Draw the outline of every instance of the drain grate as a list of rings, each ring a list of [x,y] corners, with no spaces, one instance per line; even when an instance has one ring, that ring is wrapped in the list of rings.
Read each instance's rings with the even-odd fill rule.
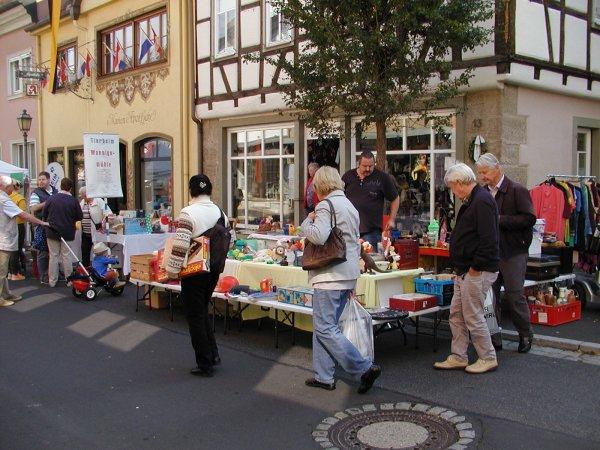
[[[349,408],[323,420],[313,433],[314,440],[324,448],[353,449],[447,449],[463,449],[475,439],[475,433],[471,424],[462,416],[445,408],[418,403],[400,402],[402,403],[386,403],[378,405],[364,405],[360,407]]]

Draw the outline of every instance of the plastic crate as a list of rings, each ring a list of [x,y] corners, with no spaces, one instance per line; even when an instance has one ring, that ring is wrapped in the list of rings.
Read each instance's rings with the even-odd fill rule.
[[[581,317],[581,301],[575,301],[570,303],[554,306],[544,305],[540,305],[529,303],[530,317],[532,324],[555,326],[579,320]]]
[[[415,278],[415,291],[419,293],[430,294],[435,295],[438,300],[438,306],[443,306],[450,305],[454,291],[454,280],[441,280],[429,279]]]

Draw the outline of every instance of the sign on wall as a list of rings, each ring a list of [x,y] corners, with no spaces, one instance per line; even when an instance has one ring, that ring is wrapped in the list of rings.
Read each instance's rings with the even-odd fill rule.
[[[90,198],[109,197],[114,197],[118,198],[123,197],[120,175],[119,140],[119,136],[115,134],[93,133],[84,133],[84,157],[86,188],[86,195]]]
[[[39,93],[39,86],[36,84],[26,84],[26,95],[29,96],[37,96]]]

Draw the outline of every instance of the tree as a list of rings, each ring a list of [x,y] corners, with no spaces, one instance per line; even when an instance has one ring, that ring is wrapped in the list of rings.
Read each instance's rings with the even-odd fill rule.
[[[460,87],[466,85],[472,75],[470,70],[452,72],[451,53],[471,50],[487,41],[491,33],[482,23],[493,15],[493,0],[271,0],[271,4],[278,9],[297,31],[300,41],[300,50],[294,59],[267,57],[272,64],[279,64],[283,73],[289,77],[289,84],[281,86],[287,106],[298,110],[298,117],[322,136],[332,132],[331,118],[341,113],[364,116],[363,124],[375,124],[377,136],[376,146],[378,166],[384,170],[386,165],[386,128],[395,126],[394,117],[416,112],[426,119],[433,108],[439,107],[458,94]]]

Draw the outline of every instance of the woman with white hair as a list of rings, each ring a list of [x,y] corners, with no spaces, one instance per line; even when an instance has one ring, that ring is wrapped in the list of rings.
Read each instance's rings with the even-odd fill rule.
[[[105,216],[113,213],[102,198],[88,198],[86,194],[87,193],[86,186],[79,188],[80,204],[83,214],[83,218],[81,222],[81,246],[82,262],[86,268],[90,266],[90,253],[93,246],[93,241],[92,237],[94,231],[99,229]]]
[[[313,365],[315,376],[305,381],[306,386],[321,388],[327,390],[334,390],[336,386],[334,375],[336,362],[347,372],[360,377],[361,383],[358,392],[362,394],[369,390],[382,370],[368,358],[363,357],[353,344],[342,334],[338,323],[341,314],[356,285],[356,281],[360,274],[359,263],[359,213],[344,194],[344,184],[337,170],[325,165],[316,171],[313,183],[320,202],[316,206],[315,211],[310,213],[301,226],[303,233],[312,244],[319,245],[325,244],[332,230],[332,216],[336,216],[333,222],[342,232],[346,247],[346,261],[320,269],[309,271],[309,280],[314,289],[313,300]]]
[[[452,334],[451,353],[445,361],[434,363],[436,369],[463,369],[470,373],[482,373],[495,370],[498,365],[484,313],[483,306],[486,293],[496,279],[499,266],[499,243],[498,213],[496,202],[487,189],[477,184],[475,175],[472,169],[462,162],[449,168],[444,179],[445,183],[462,202],[450,240],[450,262],[455,272],[454,294],[451,302],[449,322]],[[469,344],[469,334],[479,359],[469,366],[467,351]]]
[[[9,306],[22,297],[11,294],[7,279],[11,254],[18,249],[18,228],[15,218],[19,217],[26,221],[43,226],[48,226],[48,223],[40,220],[28,213],[20,209],[9,197],[13,190],[13,181],[11,177],[3,175],[0,178],[0,306]]]

